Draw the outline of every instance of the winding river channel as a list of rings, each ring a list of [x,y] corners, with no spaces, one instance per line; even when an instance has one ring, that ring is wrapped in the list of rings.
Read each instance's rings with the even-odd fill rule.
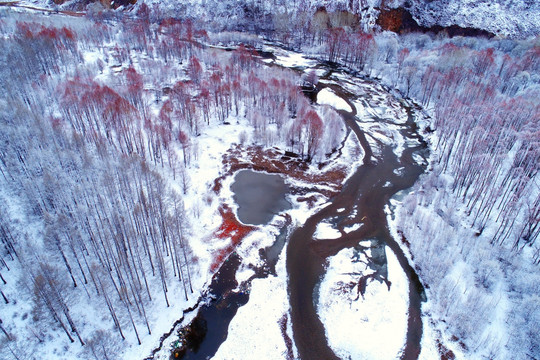
[[[405,148],[399,159],[392,147],[381,143],[376,157],[364,133],[358,124],[355,107],[350,100],[358,96],[349,93],[334,83],[331,88],[352,107],[353,112],[339,111],[349,128],[355,133],[365,152],[364,162],[346,182],[341,192],[330,201],[328,205],[307,220],[303,226],[295,230],[290,237],[287,249],[287,270],[289,278],[289,289],[291,317],[295,342],[301,359],[338,359],[327,343],[324,326],[319,319],[314,303],[316,285],[324,274],[326,259],[345,248],[353,247],[363,240],[377,239],[381,244],[389,247],[395,254],[409,281],[409,312],[406,343],[401,359],[416,359],[420,352],[420,343],[422,335],[421,302],[424,295],[423,287],[401,248],[390,234],[384,209],[390,198],[399,191],[411,187],[418,178],[425,171],[425,166],[416,163],[412,156],[415,152],[426,159],[427,145],[418,133],[411,108],[405,108],[408,115],[407,122],[400,126],[400,131],[406,143],[413,144]],[[349,225],[352,218],[363,226],[338,239],[326,240],[314,240],[313,235],[318,224],[326,219],[338,219],[335,225],[343,230],[345,219]],[[377,119],[381,124],[389,120]]]
[[[356,136],[364,152],[363,165],[359,166],[347,180],[338,194],[300,226],[290,232],[290,220],[286,223],[273,245],[259,252],[266,263],[250,279],[238,285],[234,276],[242,260],[234,252],[214,276],[205,301],[200,301],[196,308],[197,314],[189,326],[183,328],[191,338],[187,348],[172,354],[170,358],[197,359],[207,359],[212,357],[227,337],[227,328],[238,309],[249,301],[250,282],[256,278],[264,278],[274,271],[275,265],[282,250],[286,245],[286,265],[293,335],[299,358],[307,360],[327,359],[339,359],[328,344],[324,326],[321,322],[316,309],[317,287],[325,273],[325,266],[328,258],[335,255],[342,249],[355,247],[366,239],[377,245],[384,255],[367,258],[376,266],[385,268],[384,247],[389,248],[395,255],[408,280],[408,315],[406,341],[401,353],[401,359],[417,359],[420,352],[422,333],[421,303],[425,296],[423,287],[402,249],[389,232],[385,210],[391,197],[403,190],[410,188],[424,171],[428,152],[426,143],[418,132],[415,120],[416,109],[403,100],[396,99],[402,114],[407,114],[406,118],[399,121],[388,116],[380,117],[373,113],[369,116],[357,113],[357,104],[367,104],[369,93],[356,93],[349,87],[341,85],[344,78],[349,83],[369,84],[371,80],[361,79],[330,64],[319,63],[311,66],[323,75],[315,93],[326,87],[347,103],[352,111],[339,111],[348,129],[348,136]],[[368,129],[367,123],[377,123],[380,129],[390,128],[401,137],[403,145],[402,151],[397,152],[395,144],[378,140]],[[322,222],[330,222],[342,235],[339,239],[326,240],[314,239],[316,228]],[[266,214],[253,223],[264,223],[276,213],[288,207],[282,202],[272,209],[272,214]],[[382,87],[373,82],[371,88],[390,96]],[[342,231],[352,224],[363,224],[352,231]],[[271,53],[264,53],[267,59],[276,59]],[[239,176],[251,178],[254,174],[244,173]],[[296,67],[299,72],[307,69]],[[237,195],[243,190],[237,187]],[[243,197],[235,196],[236,201]],[[381,253],[373,250],[372,254]]]

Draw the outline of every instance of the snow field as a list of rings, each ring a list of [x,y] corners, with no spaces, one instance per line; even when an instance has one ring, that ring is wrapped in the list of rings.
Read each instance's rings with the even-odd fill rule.
[[[275,63],[281,66],[291,68],[297,67],[304,68],[312,67],[316,65],[317,61],[312,59],[308,59],[304,54],[300,53],[287,51],[277,47],[273,46],[266,45],[261,49],[264,51],[273,52],[276,58],[274,62]]]
[[[329,88],[325,88],[317,93],[317,103],[322,105],[324,104],[329,105],[333,107],[337,110],[343,110],[348,112],[352,112],[352,109],[346,101],[337,95]]]
[[[364,262],[366,258],[364,254],[360,255],[361,262],[350,261],[355,253],[355,249],[349,248],[341,251],[329,260],[327,271],[321,282],[317,311],[321,320],[325,326],[329,345],[341,359],[398,359],[406,338],[408,307],[408,282],[405,274],[401,269],[394,254],[386,247],[386,253],[388,272],[388,279],[391,283],[390,291],[385,283],[369,280],[364,298],[358,294],[357,300],[356,286],[352,291],[344,291],[338,290],[341,285],[354,281],[358,281],[359,276],[368,275],[374,272],[366,266]],[[360,274],[355,276],[349,274]]]
[[[342,152],[342,156],[340,158],[347,166],[349,173],[346,177],[344,183],[356,170],[359,167],[363,164],[365,154],[364,150],[360,144],[356,135],[354,132],[351,132],[347,138],[344,145]]]
[[[313,236],[315,240],[326,239],[336,239],[341,237],[341,233],[338,229],[334,228],[332,224],[324,222],[320,222],[317,226],[316,230]]]
[[[281,331],[279,321],[282,316],[288,313],[289,306],[287,290],[287,279],[285,265],[285,257],[286,247],[284,247],[276,267],[277,277],[271,275],[264,279],[254,279],[251,284],[250,298],[247,304],[239,308],[237,313],[229,325],[227,340],[221,345],[213,359],[218,360],[282,359],[286,359],[287,349]],[[289,337],[292,337],[292,331],[288,330]],[[258,250],[252,252],[258,254]]]

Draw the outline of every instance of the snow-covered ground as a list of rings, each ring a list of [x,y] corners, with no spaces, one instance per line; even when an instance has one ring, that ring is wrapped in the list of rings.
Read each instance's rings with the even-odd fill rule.
[[[316,230],[313,236],[316,239],[336,239],[341,237],[341,234],[339,230],[335,228],[332,224],[326,222],[322,222],[317,225],[317,226]]]
[[[450,306],[461,307],[461,301],[456,298],[450,299],[453,290],[447,289],[444,294],[439,294],[428,288],[426,290],[427,301],[422,304],[423,330],[420,359],[433,359],[441,356],[438,347],[441,343],[454,354],[457,359],[481,359],[480,354],[467,352],[452,338],[451,333],[440,315],[449,309],[441,311],[441,302],[440,296],[450,297],[442,302]],[[444,276],[443,281],[447,282],[449,287],[458,288],[457,292],[466,298],[467,291],[465,287],[468,282],[475,280],[469,279],[471,270],[462,262],[457,261],[456,255],[450,255],[446,263],[437,265],[452,270]],[[398,229],[403,231],[404,225],[403,217],[406,211],[403,202],[394,199],[391,200],[392,207],[386,209],[390,229],[393,236],[397,239],[401,238]],[[406,226],[405,233],[409,241],[417,242],[418,238],[414,240],[409,237],[414,234],[428,242],[425,238],[433,235],[422,233],[420,228],[411,232],[412,227]],[[444,237],[444,232],[449,230],[436,217],[429,216],[427,212],[423,216],[429,217],[431,222],[436,223],[438,237]],[[492,305],[499,317],[507,311],[503,301]],[[504,291],[494,295],[492,299],[505,299]],[[424,273],[420,270],[419,275],[422,281],[433,284],[432,279],[422,279]],[[462,310],[466,313],[476,311],[473,306]],[[410,262],[412,258],[408,248],[403,247]],[[504,332],[504,326],[500,324],[492,326]],[[413,244],[413,251],[418,255],[417,251],[418,245]],[[442,251],[434,248],[429,251]],[[421,255],[422,258],[430,255]],[[485,313],[484,316],[492,316]],[[474,317],[470,314],[466,316]]]
[[[443,1],[399,0],[385,1],[386,6],[393,7],[404,6],[408,8],[417,22],[425,26],[438,25],[445,26],[456,25],[487,30],[501,37],[508,37],[524,38],[538,35],[540,31],[540,5],[539,1],[521,0],[517,1],[495,0],[447,0]],[[195,18],[202,19],[216,26],[224,27],[244,20],[244,10],[237,1],[199,0],[191,0],[187,2],[182,2],[155,0],[139,0],[150,6],[159,6],[162,12],[171,16],[181,13],[186,13]],[[362,1],[362,8],[356,10],[360,12],[360,22],[365,31],[369,31],[376,27],[375,21],[378,16],[382,1],[377,0]],[[257,9],[265,13],[279,14],[288,17],[295,16],[296,9],[292,8],[290,0],[266,0],[256,2]],[[343,0],[329,2],[321,0],[309,0],[304,3],[314,10],[321,6],[325,6],[330,12],[339,9],[349,9],[351,2]],[[50,9],[54,8],[67,9],[72,8],[78,1],[70,0],[59,6],[48,0],[20,0],[19,4]],[[90,8],[99,9],[94,3]]]
[[[343,110],[348,112],[352,112],[352,110],[348,103],[343,99],[337,95],[329,88],[325,88],[317,93],[317,104],[324,104],[329,105],[338,110]]]
[[[275,46],[266,44],[262,48],[263,51],[273,53],[275,57],[275,60],[264,60],[268,63],[273,62],[279,65],[284,67],[295,68],[308,68],[316,65],[317,61],[313,59],[309,59],[306,55],[301,53],[288,51]]]
[[[182,311],[193,306],[209,281],[212,274],[206,270],[213,259],[211,248],[227,246],[227,239],[220,241],[210,236],[221,222],[221,217],[216,210],[219,204],[232,201],[232,194],[226,185],[219,199],[211,190],[214,179],[221,175],[221,157],[233,144],[238,142],[239,133],[250,127],[239,119],[243,123],[227,126],[211,126],[205,129],[197,141],[198,151],[198,161],[187,167],[185,174],[188,188],[183,198],[186,212],[191,219],[187,235],[191,249],[198,260],[198,267],[193,266],[191,277],[194,291],[186,302],[180,284],[170,284],[169,289],[170,307],[161,306],[162,298],[156,299],[152,311],[148,311],[148,319],[152,327],[152,335],[145,331],[139,331],[142,345],[137,345],[135,335],[128,331],[126,335],[127,339],[121,346],[113,340],[108,341],[120,358],[129,359],[137,359],[149,355],[158,343],[161,336],[169,331],[174,321],[182,316]],[[25,346],[26,341],[34,342],[31,337],[26,337],[32,310],[32,299],[24,295],[26,291],[25,286],[32,286],[22,281],[24,292],[21,292],[20,268],[17,262],[8,263],[12,271],[2,273],[7,282],[1,289],[8,298],[17,300],[2,306],[2,318],[5,322],[4,327],[18,338],[17,345],[10,344],[22,357],[28,351],[18,346]],[[96,298],[81,297],[78,305],[70,308],[74,319],[84,319],[84,329],[113,331],[107,327],[103,327],[108,321],[109,313],[90,304]],[[58,334],[45,339],[47,345],[38,347],[42,357],[49,359],[73,359],[78,352],[85,350],[77,343],[71,344],[66,337]],[[17,210],[16,202],[5,191],[0,191],[0,199],[9,206],[9,212],[13,217],[13,225],[19,224],[26,228],[18,230],[28,235],[37,231],[33,238],[40,239],[40,224],[31,225],[31,221],[21,209]],[[183,192],[181,180],[174,180],[166,172],[162,173],[179,193]],[[159,289],[162,285],[157,281],[152,281],[149,286],[153,289]],[[90,338],[89,333],[83,331],[82,336],[86,339]],[[178,148],[178,157],[183,156]],[[83,279],[76,279],[81,284]]]
[[[407,196],[397,195],[390,201],[391,205],[386,209],[389,226],[394,238],[401,239],[403,235],[410,245],[404,249],[411,263],[414,253],[414,262],[420,269],[418,273],[422,282],[430,286],[426,289],[427,300],[422,306],[424,331],[420,359],[432,359],[442,352],[451,351],[457,359],[482,359],[486,358],[505,359],[528,359],[527,351],[535,352],[533,344],[529,349],[530,336],[524,335],[531,326],[535,327],[538,311],[527,308],[532,300],[530,293],[532,284],[540,278],[536,267],[529,261],[527,252],[518,253],[492,246],[490,242],[498,224],[492,222],[479,234],[471,226],[466,212],[460,208],[461,199],[456,199],[449,186],[453,181],[448,174],[438,176],[437,191],[433,194],[424,193],[423,186],[433,175],[425,175]]]
[[[220,347],[213,359],[231,360],[268,359],[286,359],[287,349],[280,322],[284,315],[288,315],[289,305],[287,290],[287,278],[285,264],[286,247],[284,247],[276,267],[276,276],[271,275],[264,279],[256,279],[252,281],[249,302],[239,309],[229,326],[227,339]],[[293,336],[289,325],[287,331],[289,337]],[[236,276],[239,281],[245,276]]]
[[[538,36],[540,32],[540,2],[536,1],[470,0],[452,0],[448,1],[410,1],[412,16],[423,26],[439,25],[444,26],[456,25],[487,30],[501,37],[507,37],[522,38]]]
[[[351,248],[345,249],[329,259],[326,273],[320,285],[319,298],[317,309],[321,321],[325,324],[329,345],[341,359],[398,359],[405,342],[407,327],[408,305],[408,281],[395,256],[390,249],[385,247],[386,252],[389,288],[386,283],[371,279],[367,280],[366,292],[363,296],[358,293],[358,286],[351,289],[345,286],[352,282],[358,282],[361,276],[371,275],[374,271],[366,265],[367,260],[366,255],[370,254],[368,249],[365,254]]]
[[[178,193],[184,193],[183,201],[190,225],[186,235],[197,262],[192,278],[194,293],[186,302],[180,286],[170,286],[170,297],[175,299],[169,308],[156,303],[149,313],[149,321],[152,325],[153,334],[140,333],[142,345],[136,345],[133,333],[128,333],[128,340],[120,346],[114,340],[107,338],[119,358],[137,358],[148,355],[157,345],[161,336],[169,331],[173,322],[181,317],[184,309],[193,306],[213,275],[208,270],[213,259],[212,249],[226,247],[227,239],[218,240],[211,236],[222,220],[217,209],[220,204],[234,204],[230,187],[232,176],[227,177],[219,194],[212,192],[213,180],[222,175],[222,158],[235,143],[239,143],[241,135],[252,138],[252,131],[246,119],[241,116],[228,118],[230,125],[224,126],[214,121],[203,129],[189,149],[194,160],[186,166],[185,173],[174,180],[167,169],[156,169]],[[362,264],[350,262],[350,254],[344,251],[331,260],[328,274],[321,287],[319,313],[327,328],[330,344],[338,354],[357,356],[361,347],[366,354],[380,358],[394,358],[402,346],[406,327],[406,297],[403,293],[403,276],[393,254],[388,254],[389,280],[393,283],[389,292],[384,283],[370,282],[364,299],[352,300],[351,295],[332,298],[331,289],[339,279],[345,280],[340,273],[353,266],[352,272],[365,272],[369,269],[353,267]],[[253,281],[250,302],[240,309],[230,325],[228,338],[216,355],[218,359],[280,358],[287,350],[279,321],[288,310],[284,249],[276,268],[277,276]],[[239,281],[247,279],[253,272],[246,265],[259,263],[258,249],[271,243],[276,234],[275,226],[261,227],[247,237],[237,250],[244,259],[243,267],[237,276]],[[47,346],[39,349],[45,358],[70,359],[82,350],[77,344],[70,344],[63,336],[47,339]],[[355,136],[352,132],[344,145],[341,157],[334,161],[345,166],[351,174],[362,162],[363,153]],[[31,299],[20,298],[20,302],[12,304],[2,313],[18,324],[8,329],[27,327]],[[88,329],[101,329],[104,315],[85,302],[80,302],[81,306],[73,307],[73,315],[85,320]],[[308,68],[316,63],[299,54],[280,50],[276,63],[284,66]],[[318,203],[310,209],[306,203],[297,203],[289,212],[295,224],[301,224],[325,202],[320,197]],[[346,102],[327,88],[319,94],[318,103],[348,111],[352,110]],[[328,239],[338,235],[331,225],[322,223],[314,237]],[[15,297],[18,271],[14,269],[7,279],[11,285],[5,291],[10,298]],[[93,49],[82,56],[86,62],[94,63],[103,55]],[[372,114],[382,115],[386,113],[385,104],[374,107],[368,106]],[[114,70],[106,67],[99,80],[106,82]],[[170,342],[166,342],[157,358],[166,359]],[[351,341],[352,334],[361,334],[361,338],[369,339],[365,344]],[[181,147],[175,145],[175,152],[180,160],[183,156]],[[260,345],[247,347],[237,346],[245,342]],[[150,285],[156,289],[161,286],[157,280]],[[23,339],[26,330],[15,335]],[[383,102],[377,97],[372,97],[372,102]],[[336,313],[339,307],[349,310]],[[24,219],[20,224],[28,224],[30,220]],[[378,90],[362,90],[372,94]],[[288,336],[293,337],[288,324]],[[309,171],[318,172],[314,165]],[[151,109],[157,114],[159,108],[155,107]],[[188,322],[193,313],[183,321]],[[11,208],[10,213],[18,213]],[[385,336],[377,336],[385,331]]]
[[[176,299],[171,306],[156,305],[148,316],[154,333],[141,332],[142,346],[136,346],[131,332],[120,350],[118,344],[112,344],[121,358],[137,358],[148,355],[157,344],[159,337],[170,329],[172,322],[180,317],[183,310],[193,305],[210,280],[211,274],[208,270],[213,259],[212,249],[227,246],[227,239],[213,239],[212,235],[222,219],[217,210],[220,204],[234,205],[230,188],[232,176],[225,178],[220,192],[216,194],[212,191],[213,180],[222,176],[222,157],[242,138],[253,139],[250,123],[242,116],[230,116],[227,127],[215,122],[203,129],[189,149],[194,159],[187,167],[183,177],[174,179],[168,170],[155,168],[178,193],[185,193],[183,198],[187,216],[191,219],[187,235],[199,270],[193,273],[194,294],[186,301],[179,286],[171,286],[170,295]],[[355,291],[336,294],[336,287],[358,278],[349,273],[371,274],[364,263],[351,261],[353,249],[347,249],[330,259],[328,271],[321,284],[319,302],[319,315],[326,326],[330,345],[341,356],[354,358],[389,359],[398,357],[403,344],[406,329],[407,293],[406,280],[392,252],[387,248],[389,291],[385,283],[369,281],[365,295],[356,299]],[[276,267],[277,276],[253,280],[250,301],[240,308],[229,329],[229,336],[216,355],[218,359],[284,358],[287,350],[280,322],[288,310],[286,288],[285,249]],[[405,143],[398,131],[408,117],[398,100],[375,85],[337,73],[332,81],[361,96],[353,103],[357,110],[360,126],[372,135],[368,139],[374,147],[379,142],[394,145],[396,154],[401,156]],[[18,277],[20,271],[15,264],[10,272],[2,273],[9,284],[1,289],[10,297],[18,299],[2,308],[2,318],[7,329],[26,329],[14,334],[18,339],[24,339],[15,351],[25,354],[24,344],[35,340],[28,330],[32,299],[20,291]],[[238,251],[245,260],[237,278],[241,283],[254,273],[246,264],[261,264],[257,249],[270,245],[277,233],[275,225],[262,226],[245,238]],[[432,299],[435,295],[428,292],[428,302],[423,306],[424,326],[421,359],[438,358],[437,339],[448,340],[449,336],[438,319],[431,317],[431,312],[443,312]],[[490,318],[496,331],[486,331],[480,339],[480,343],[501,342],[507,335],[504,326],[510,301],[507,295],[508,283],[502,280],[492,285],[492,291],[500,298],[492,301],[500,309]],[[31,239],[41,239],[43,230],[28,217],[9,193],[0,190],[0,201],[7,207],[16,230],[27,235]],[[76,344],[71,344],[62,336],[48,337],[46,346],[39,348],[43,358],[73,358],[82,348]],[[317,63],[304,55],[267,46],[265,50],[275,52],[277,65],[298,68],[307,71]],[[332,160],[346,167],[350,174],[362,161],[363,154],[355,136],[351,133],[345,143],[341,157]],[[85,322],[85,327],[101,330],[103,313],[93,310],[85,297],[73,311],[73,315]],[[319,195],[314,207],[295,201],[299,197],[290,197],[295,206],[289,212],[295,226],[302,223],[325,203],[325,198]],[[350,105],[326,87],[318,94],[318,105],[328,105],[340,110],[351,111]],[[470,274],[473,269],[460,262],[444,277],[447,284],[458,284],[462,278],[472,283],[477,280]],[[328,223],[320,223],[314,237],[321,239],[337,238],[340,234]],[[416,211],[421,215],[433,220],[448,232],[452,232],[454,228],[434,215],[436,208]],[[99,50],[93,49],[83,54],[84,63],[92,64],[105,59]],[[117,72],[127,67],[112,68],[107,66],[95,79],[106,83],[113,72]],[[466,356],[455,343],[451,348],[458,357]],[[173,150],[180,160],[183,150],[176,144]],[[343,230],[349,232],[358,229],[362,224],[357,224]],[[180,66],[177,72],[184,76],[185,66]],[[163,351],[158,358],[167,359],[167,351]],[[152,289],[159,288],[160,284],[156,281],[151,284]],[[311,166],[308,172],[317,173],[317,167]],[[287,335],[292,337],[290,326],[287,322]],[[460,285],[455,285],[461,292],[467,291]],[[299,186],[310,185],[288,180]],[[134,63],[137,68],[140,59],[135,58]],[[330,187],[314,185],[329,191]],[[159,109],[155,106],[152,110],[156,115]],[[387,123],[383,125],[378,122],[382,119]],[[237,346],[246,343],[251,346]],[[112,328],[102,329],[113,332]],[[417,156],[416,161],[424,161]]]

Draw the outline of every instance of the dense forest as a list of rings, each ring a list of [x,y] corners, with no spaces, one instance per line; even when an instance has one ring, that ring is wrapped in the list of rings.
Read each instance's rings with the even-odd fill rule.
[[[319,81],[316,71],[303,73],[266,63],[260,51],[267,42],[339,66],[351,74],[378,82],[397,95],[415,102],[430,121],[419,125],[430,145],[431,155],[428,171],[402,201],[391,201],[395,236],[403,241],[432,302],[429,311],[443,342],[450,342],[469,358],[539,358],[540,202],[539,173],[540,155],[540,38],[450,37],[445,33],[398,33],[369,29],[354,10],[318,8],[299,1],[293,14],[277,13],[272,17],[258,6],[223,20],[221,29],[211,20],[188,15],[171,17],[170,11],[142,3],[128,9],[105,10],[94,7],[82,17],[0,9],[0,83],[5,92],[0,102],[0,232],[1,354],[2,358],[31,359],[40,351],[48,358],[121,359],[127,348],[147,343],[146,352],[171,325],[162,325],[162,308],[182,309],[192,306],[225,256],[212,239],[227,220],[213,182],[221,175],[220,158],[233,144],[242,148],[275,149],[297,155],[300,162],[316,169],[337,151],[347,133],[338,112],[330,106],[311,103],[301,90],[314,89]],[[62,333],[64,349],[47,345]],[[209,146],[225,147],[208,163],[205,156],[215,156]],[[212,177],[202,179],[207,167]],[[232,247],[218,244],[228,254]]]

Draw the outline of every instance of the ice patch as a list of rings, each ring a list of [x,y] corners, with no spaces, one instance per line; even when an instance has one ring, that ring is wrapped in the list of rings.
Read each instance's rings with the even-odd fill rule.
[[[362,223],[358,223],[351,226],[347,227],[344,228],[344,232],[347,233],[353,232],[361,228],[363,225]]]
[[[393,173],[399,176],[402,176],[405,168],[403,167],[399,167],[401,168],[398,168],[394,170],[393,169]]]
[[[427,164],[426,160],[419,154],[417,153],[413,153],[412,155],[413,159],[417,164],[422,165],[423,165]]]
[[[262,51],[268,51],[273,53],[275,57],[275,63],[281,66],[286,67],[302,67],[306,68],[315,66],[318,61],[306,58],[304,54],[287,51],[280,48],[269,46],[264,46]]]

